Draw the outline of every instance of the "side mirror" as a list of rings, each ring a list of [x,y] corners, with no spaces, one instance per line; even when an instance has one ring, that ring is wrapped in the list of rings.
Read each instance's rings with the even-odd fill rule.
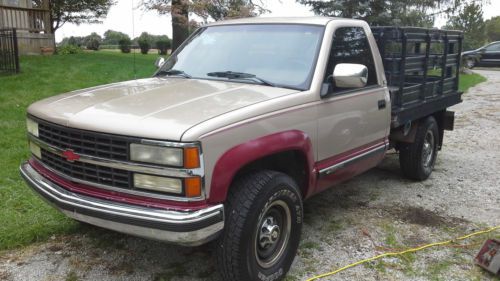
[[[155,62],[156,69],[157,68],[161,68],[164,64],[166,60],[162,57],[159,57]]]
[[[368,79],[368,70],[366,66],[359,64],[343,63],[339,63],[341,64],[337,64],[333,72],[333,79],[336,87],[343,88],[358,88],[366,86]]]

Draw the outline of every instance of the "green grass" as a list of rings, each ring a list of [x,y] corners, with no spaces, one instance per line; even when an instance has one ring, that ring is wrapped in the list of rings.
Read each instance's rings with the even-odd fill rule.
[[[465,93],[470,88],[482,82],[486,82],[486,78],[476,73],[472,73],[474,74],[462,74],[460,75],[459,86],[459,90]]]
[[[460,74],[459,81],[459,91],[461,91],[465,93],[470,88],[482,82],[486,81],[486,78],[476,73],[471,73],[473,74]],[[434,69],[436,70],[431,70],[427,73],[430,75],[439,76],[441,75],[441,71],[440,69]]]
[[[19,165],[29,157],[25,134],[25,116],[28,105],[35,101],[57,94],[101,84],[134,79],[133,63],[134,59],[132,54],[99,51],[74,55],[36,56],[21,57],[21,71],[20,75],[0,76],[0,130],[2,134],[0,138],[0,206],[0,250],[21,246],[33,242],[46,240],[51,235],[70,232],[78,228],[77,224],[56,211],[43,202],[25,185],[18,172]],[[136,60],[137,78],[150,76],[155,69],[153,64],[157,56],[136,54]]]

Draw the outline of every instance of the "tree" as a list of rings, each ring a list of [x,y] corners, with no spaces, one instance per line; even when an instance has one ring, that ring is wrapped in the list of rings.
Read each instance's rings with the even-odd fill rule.
[[[106,45],[118,45],[120,40],[126,38],[130,39],[128,35],[124,33],[117,31],[111,30],[107,30],[104,34],[104,38],[102,43]]]
[[[143,32],[137,39],[137,42],[140,48],[142,54],[147,54],[149,51],[151,47],[153,39],[151,35],[150,36],[147,32]]]
[[[94,32],[84,38],[85,45],[88,50],[92,50],[96,51],[99,50],[99,47],[102,41],[102,37],[96,33]]]
[[[192,0],[191,11],[198,16],[204,19],[204,22],[214,21],[218,21],[231,18],[254,17],[269,11],[263,7],[263,3],[250,0]]]
[[[464,36],[463,49],[466,50],[475,49],[485,44],[486,38],[486,27],[483,18],[483,14],[482,7],[481,3],[476,3],[474,0],[473,2],[465,4],[456,14],[450,17],[446,27],[451,29],[455,29],[459,30],[464,31]]]
[[[169,48],[171,48],[171,40],[166,36],[158,36],[155,42],[156,47],[158,50],[159,55],[166,55]]]
[[[172,49],[174,50],[181,45],[183,41],[186,40],[189,35],[189,10],[190,0],[144,0],[142,4],[145,9],[150,10],[156,10],[160,14],[170,14],[172,18]]]
[[[198,25],[189,20],[189,14],[192,13],[200,17],[206,22],[212,20],[216,21],[228,18],[255,16],[267,11],[262,7],[262,3],[258,4],[253,0],[144,0],[142,4],[145,9],[150,10],[155,10],[162,14],[170,14],[172,18],[172,28],[173,32],[172,45],[172,50],[175,50],[188,36],[190,31],[190,27]]]
[[[119,47],[122,53],[130,53],[131,49],[131,41],[129,37],[124,38],[120,39],[118,43],[119,43]]]
[[[490,19],[485,22],[486,28],[486,32],[487,38],[489,42],[496,41],[500,41],[500,16],[498,16]]]
[[[110,7],[114,4],[114,0],[51,0],[49,3],[49,8],[51,12],[51,19],[52,23],[51,30],[53,33],[67,22],[76,24],[89,23],[100,23],[100,20],[106,16]],[[33,0],[34,6],[42,7],[42,0]]]
[[[321,0],[295,0],[300,3],[309,6],[314,13],[320,15],[327,16],[351,18],[366,20],[371,25],[395,25],[402,26],[406,25],[428,27],[432,27],[435,14],[446,13],[454,10],[463,0],[367,0],[331,0],[327,1]]]
[[[75,46],[80,47],[83,45],[84,45],[85,39],[84,37],[72,36],[71,37],[67,37],[63,38],[59,45],[62,46],[67,45],[71,45]]]

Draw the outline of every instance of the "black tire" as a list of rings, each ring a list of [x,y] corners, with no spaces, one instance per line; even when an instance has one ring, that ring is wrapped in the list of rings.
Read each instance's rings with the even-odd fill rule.
[[[297,184],[289,177],[282,173],[271,171],[260,171],[245,175],[236,180],[229,192],[225,210],[225,228],[223,233],[216,242],[217,252],[217,262],[221,276],[226,281],[281,280],[286,275],[295,257],[300,240],[303,214],[302,198]]]
[[[470,57],[465,59],[465,66],[470,69],[474,68],[476,65],[476,60],[473,58]]]
[[[439,141],[439,132],[438,125],[434,117],[430,116],[421,121],[417,129],[414,143],[400,143],[399,147],[400,151],[399,155],[400,165],[403,175],[410,179],[422,181],[428,178],[432,172],[437,156]]]

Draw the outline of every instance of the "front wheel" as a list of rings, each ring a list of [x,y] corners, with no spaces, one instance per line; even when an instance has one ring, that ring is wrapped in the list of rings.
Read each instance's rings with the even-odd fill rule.
[[[465,64],[467,68],[471,69],[475,67],[476,63],[476,62],[474,58],[468,58],[465,60]]]
[[[260,280],[281,280],[289,269],[296,254],[300,239],[303,212],[302,199],[297,185],[291,178],[284,174],[272,171],[261,171],[248,174],[235,181],[229,193],[226,205],[226,223],[224,232],[217,242],[217,255],[219,270],[224,280],[239,280],[243,281]]]
[[[421,122],[418,126],[414,142],[412,143],[401,143],[400,146],[400,155],[399,153],[400,166],[403,173],[408,178],[420,181],[427,179],[432,172],[437,156],[439,140],[439,136],[438,125],[434,117],[430,116],[421,121]]]

